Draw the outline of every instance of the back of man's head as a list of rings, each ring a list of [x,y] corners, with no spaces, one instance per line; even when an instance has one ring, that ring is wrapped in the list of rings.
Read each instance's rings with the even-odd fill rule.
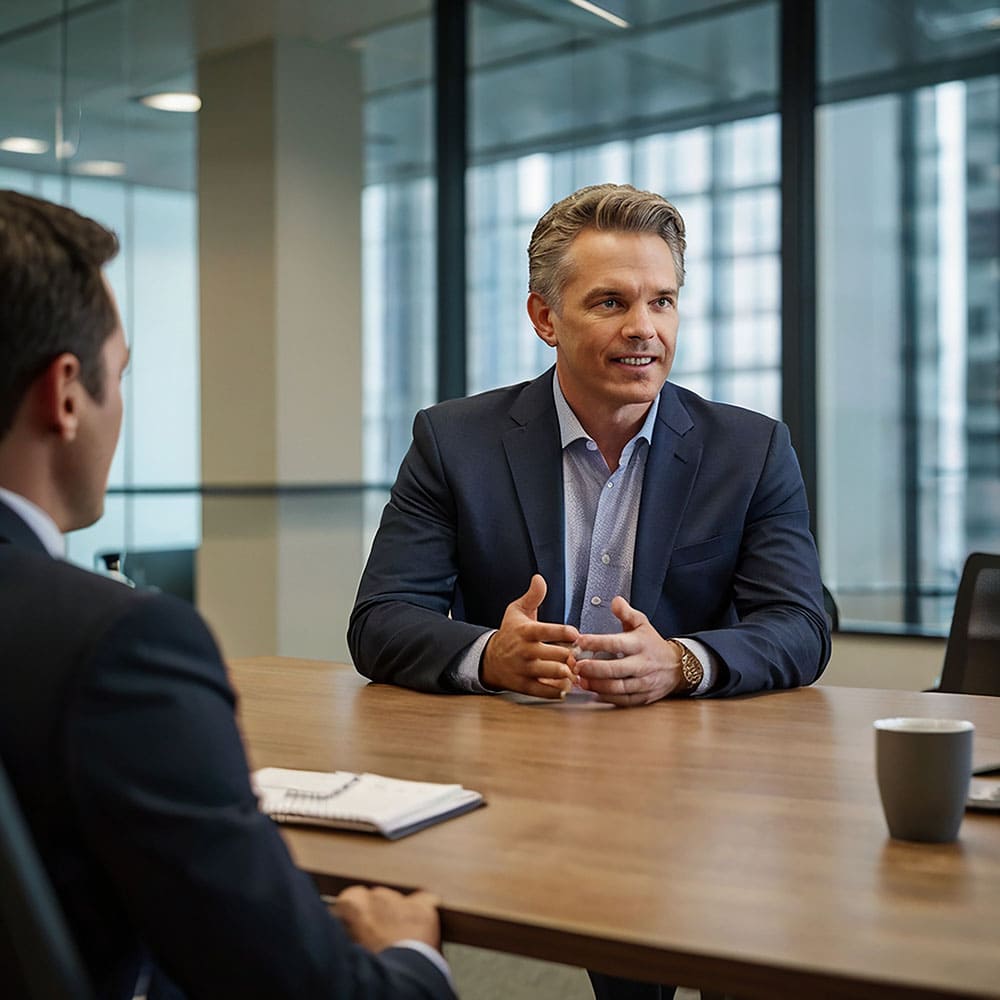
[[[104,227],[70,209],[4,189],[0,193],[0,440],[9,432],[29,386],[57,356],[67,352],[79,358],[81,381],[91,396],[100,401],[103,390],[102,346],[118,325],[117,311],[102,278],[102,266],[118,253],[118,237]]]
[[[552,307],[560,309],[562,291],[569,279],[568,250],[573,240],[585,229],[657,235],[667,243],[673,259],[678,285],[684,282],[685,225],[679,211],[660,194],[637,189],[627,184],[601,184],[582,188],[551,206],[535,226],[528,246],[529,268],[529,290],[538,294]]]

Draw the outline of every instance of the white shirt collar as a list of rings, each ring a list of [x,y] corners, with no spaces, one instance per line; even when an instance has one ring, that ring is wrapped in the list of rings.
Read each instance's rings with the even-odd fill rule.
[[[561,436],[561,445],[563,449],[578,439],[591,440],[565,397],[560,385],[557,372],[553,369],[553,394]],[[659,402],[659,394],[656,395],[648,411],[642,426],[626,447],[630,454],[635,441],[644,440],[651,444]]]
[[[0,497],[28,526],[54,558],[65,559],[66,547],[65,538],[50,515],[40,507],[24,497],[0,486]]]

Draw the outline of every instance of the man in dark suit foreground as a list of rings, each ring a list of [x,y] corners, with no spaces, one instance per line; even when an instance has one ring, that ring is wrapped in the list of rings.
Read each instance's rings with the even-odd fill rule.
[[[0,198],[0,753],[99,996],[127,999],[152,968],[151,994],[220,998],[450,998],[452,993],[433,896],[354,887],[342,893],[333,919],[306,876],[295,868],[273,823],[258,812],[233,711],[235,699],[213,638],[193,608],[168,596],[139,592],[63,562],[63,534],[98,519],[122,417],[121,378],[129,356],[113,297],[101,269],[118,249],[113,233],[67,209],[5,190]],[[0,982],[14,983],[9,947],[0,927]]]
[[[786,426],[760,414],[711,401],[666,381],[674,358],[685,251],[684,221],[662,196],[613,184],[582,189],[554,206],[540,219],[530,241],[528,314],[538,336],[555,349],[556,367],[533,381],[438,405],[416,414],[412,446],[401,465],[359,588],[347,638],[358,670],[370,678],[430,691],[512,691],[550,698],[564,696],[575,683],[602,700],[623,706],[645,705],[667,697],[733,695],[812,683],[827,663],[830,647],[804,486]],[[673,990],[592,976],[598,997],[662,996]]]

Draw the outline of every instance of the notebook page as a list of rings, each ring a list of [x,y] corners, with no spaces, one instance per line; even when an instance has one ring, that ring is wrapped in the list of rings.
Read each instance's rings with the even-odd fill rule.
[[[370,773],[363,773],[357,782],[344,789],[342,793],[325,805],[330,811],[327,816],[363,820],[380,826],[391,826],[405,819],[413,813],[426,811],[446,802],[462,792],[461,785],[418,782],[392,778]]]
[[[384,829],[432,815],[438,811],[446,811],[453,805],[468,801],[468,795],[461,785],[421,782],[392,778],[370,773],[356,774],[352,772],[316,772],[264,767],[253,778],[262,811],[280,820],[297,818],[333,821],[339,820],[365,823]]]

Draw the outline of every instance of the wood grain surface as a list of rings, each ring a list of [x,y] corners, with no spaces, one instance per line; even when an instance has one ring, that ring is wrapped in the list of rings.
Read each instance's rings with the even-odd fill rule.
[[[875,784],[873,720],[890,714],[968,718],[976,724],[975,761],[1000,760],[1000,699],[826,686],[729,700],[666,701],[644,708],[623,710],[573,698],[561,703],[523,703],[506,696],[438,696],[368,683],[349,666],[284,658],[255,658],[230,664],[252,765],[369,771],[410,779],[461,783],[485,793],[489,806],[394,843],[363,834],[284,828],[293,856],[327,893],[355,881],[431,889],[441,897],[445,939],[662,982],[692,982],[747,998],[1000,997],[1000,815],[967,814],[956,844],[924,845],[892,841],[887,834]]]

